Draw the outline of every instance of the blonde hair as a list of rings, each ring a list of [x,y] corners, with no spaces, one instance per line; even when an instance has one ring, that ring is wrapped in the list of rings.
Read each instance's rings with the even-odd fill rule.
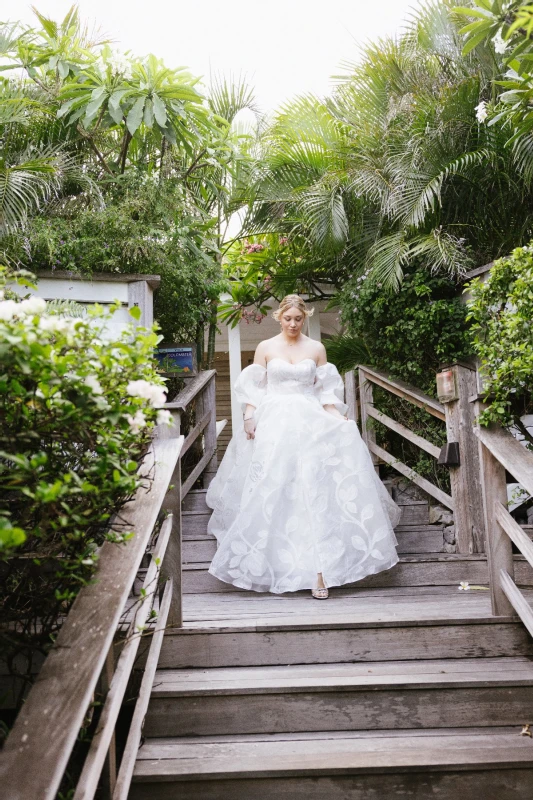
[[[280,321],[282,315],[290,308],[296,308],[303,314],[305,318],[312,316],[314,312],[314,309],[308,309],[304,300],[298,294],[289,294],[282,299],[280,303],[279,308],[272,313],[272,317],[277,321]]]

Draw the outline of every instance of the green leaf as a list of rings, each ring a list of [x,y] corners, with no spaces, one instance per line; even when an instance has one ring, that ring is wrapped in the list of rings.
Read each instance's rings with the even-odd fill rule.
[[[133,136],[140,126],[143,119],[143,114],[146,97],[143,96],[138,98],[138,99],[128,113],[126,120],[127,127],[131,135]]]
[[[161,128],[165,128],[167,124],[167,114],[164,102],[161,99],[155,92],[152,96],[153,106],[156,121]]]
[[[141,317],[141,310],[139,306],[135,305],[129,308],[129,313],[135,320],[139,321]]]

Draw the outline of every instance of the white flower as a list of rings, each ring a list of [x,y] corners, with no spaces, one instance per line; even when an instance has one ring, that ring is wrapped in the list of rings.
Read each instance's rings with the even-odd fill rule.
[[[103,395],[103,390],[96,376],[94,375],[87,375],[84,380],[84,384],[90,388],[92,393],[96,395]]]
[[[7,321],[11,320],[16,313],[18,308],[19,304],[12,300],[7,300],[0,302],[0,320],[4,320]]]
[[[470,586],[468,582],[466,581],[461,581],[459,587],[458,587],[460,591],[466,591],[470,590]]]
[[[488,116],[487,105],[486,101],[481,101],[476,108],[476,117],[479,123],[483,123]]]
[[[146,426],[146,418],[142,410],[137,410],[134,416],[130,415],[129,414],[125,415],[128,422],[133,433],[138,433],[142,428]]]
[[[152,406],[155,407],[163,405],[166,401],[166,395],[163,387],[141,379],[136,381],[129,381],[127,388],[127,392],[130,396],[139,397],[149,400]]]
[[[503,39],[501,33],[500,29],[496,34],[493,39],[493,44],[495,52],[499,54],[504,54],[508,47],[508,43]]]
[[[164,409],[158,410],[157,419],[157,425],[163,425],[165,424],[169,426],[173,426],[175,424],[170,411]]]
[[[42,314],[46,309],[46,302],[44,299],[34,296],[22,301],[18,306],[17,315],[31,315]]]
[[[39,328],[44,331],[57,332],[65,331],[69,326],[69,321],[58,316],[52,315],[48,316],[41,316],[39,320]]]

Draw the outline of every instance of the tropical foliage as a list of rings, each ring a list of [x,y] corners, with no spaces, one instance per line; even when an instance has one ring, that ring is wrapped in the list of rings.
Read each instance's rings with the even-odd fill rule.
[[[511,255],[495,262],[486,281],[475,280],[469,285],[472,297],[469,306],[473,325],[474,347],[482,363],[483,393],[487,395],[487,405],[480,417],[481,424],[496,422],[504,426],[512,426],[533,446],[533,436],[522,419],[524,415],[533,412],[532,390],[533,378],[533,334],[531,322],[533,318],[533,245],[514,249]]]
[[[87,33],[74,6],[60,24],[37,13],[39,27],[3,26],[0,37],[4,76],[0,83],[0,246],[7,262],[35,270],[65,268],[90,273],[95,270],[160,272],[163,281],[157,298],[164,336],[203,342],[205,326],[210,325],[210,341],[213,345],[216,322],[216,299],[225,284],[221,266],[221,244],[231,215],[242,203],[252,137],[240,131],[236,116],[244,107],[256,111],[252,92],[243,81],[228,86],[224,81],[215,82],[208,97],[198,81],[184,70],[171,70],[152,54],[143,59],[113,51],[108,43]]]

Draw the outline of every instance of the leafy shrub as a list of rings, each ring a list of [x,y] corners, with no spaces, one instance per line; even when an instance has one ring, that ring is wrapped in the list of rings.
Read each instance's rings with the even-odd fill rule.
[[[345,334],[328,346],[328,353],[337,364],[346,370],[363,362],[382,370],[415,386],[431,396],[436,396],[436,373],[443,362],[467,359],[473,353],[466,306],[461,302],[458,285],[446,276],[430,274],[426,269],[411,268],[407,270],[401,287],[397,293],[383,291],[379,284],[359,277],[346,284],[341,293],[341,315],[347,329]],[[374,396],[377,408],[440,447],[446,440],[444,424],[408,402],[375,387]],[[448,469],[437,466],[435,461],[417,447],[373,420],[381,446],[443,489],[450,487]]]
[[[481,361],[483,377],[483,390],[487,398],[487,406],[480,418],[481,425],[496,422],[504,426],[515,425],[533,446],[533,439],[520,419],[522,415],[533,412],[532,385],[533,381],[533,245],[514,249],[511,255],[495,262],[485,283],[477,279],[470,283],[471,297],[469,304],[470,317],[473,321],[474,348]]]
[[[212,316],[212,301],[218,299],[222,286],[222,273],[215,256],[215,238],[211,235],[209,222],[189,212],[176,186],[161,185],[149,178],[142,180],[124,177],[118,186],[111,186],[105,194],[106,205],[98,210],[89,208],[57,209],[52,213],[30,220],[23,233],[15,235],[5,241],[6,255],[13,261],[37,273],[42,270],[65,270],[87,275],[97,272],[138,273],[161,275],[161,285],[154,296],[154,312],[166,341],[196,341]]]
[[[361,278],[353,280],[344,287],[341,296],[341,314],[351,336],[363,342],[370,363],[416,386],[434,397],[436,392],[435,375],[442,363],[468,358],[473,353],[466,308],[460,299],[457,283],[443,275],[432,275],[425,269],[415,269],[407,272],[400,290],[396,293],[382,291],[379,284]]]
[[[44,301],[33,296],[21,302],[6,296],[0,298],[0,567],[2,577],[0,595],[0,641],[3,657],[11,667],[17,653],[46,652],[61,614],[67,611],[81,587],[91,580],[98,556],[96,551],[105,540],[125,542],[131,534],[118,524],[109,529],[111,517],[134,492],[138,485],[137,467],[155,423],[168,421],[168,412],[156,410],[166,397],[150,354],[159,337],[155,331],[141,328],[125,331],[119,339],[109,340],[102,329],[108,318],[99,306],[90,308],[86,317],[66,317],[57,312],[47,312]]]

